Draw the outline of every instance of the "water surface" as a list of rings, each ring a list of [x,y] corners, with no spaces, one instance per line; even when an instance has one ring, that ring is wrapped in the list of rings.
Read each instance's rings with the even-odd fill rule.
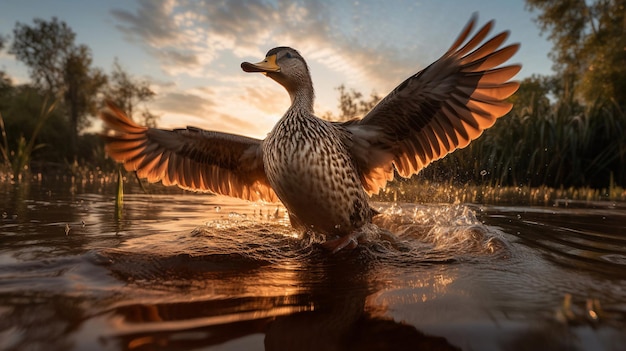
[[[189,194],[138,195],[126,194],[121,218],[117,216],[110,188],[81,188],[33,184],[26,186],[1,186],[0,206],[0,350],[188,350],[460,350],[519,350],[542,349],[575,350],[623,350],[626,338],[626,204],[611,202],[576,202],[561,200],[547,207],[449,204],[373,203],[381,213],[375,224],[394,233],[395,240],[373,232],[357,249],[332,255],[323,249],[317,236],[302,237],[289,226],[282,206],[253,204],[218,196]]]

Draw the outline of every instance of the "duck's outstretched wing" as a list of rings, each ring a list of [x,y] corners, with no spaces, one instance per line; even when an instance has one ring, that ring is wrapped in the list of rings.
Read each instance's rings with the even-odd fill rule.
[[[518,64],[502,67],[497,67],[506,61],[519,49],[519,43],[500,48],[508,36],[508,32],[499,33],[483,43],[493,25],[493,21],[487,23],[472,37],[468,39],[476,20],[474,16],[447,52],[431,65],[401,83],[360,121],[346,123],[344,127],[349,131],[351,151],[359,166],[364,187],[369,193],[375,193],[393,178],[393,165],[401,176],[410,177],[432,162],[459,148],[465,147],[473,140],[479,137],[484,130],[492,126],[498,118],[510,111],[513,104],[503,101],[518,89],[519,82],[509,81],[522,67]]]
[[[260,200],[277,203],[278,199],[269,184],[263,166],[261,140],[230,134],[208,131],[191,127],[185,129],[167,130],[146,127],[136,124],[112,103],[107,103],[108,108],[101,112],[101,118],[109,129],[105,135],[107,153],[115,160],[123,164],[126,170],[137,172],[138,176],[152,182],[160,181],[165,185],[177,185],[182,188],[194,190],[202,190],[253,201]]]

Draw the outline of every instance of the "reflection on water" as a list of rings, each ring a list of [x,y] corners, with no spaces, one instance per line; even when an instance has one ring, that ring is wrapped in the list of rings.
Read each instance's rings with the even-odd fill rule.
[[[270,265],[229,253],[227,264],[222,257],[214,260],[211,255],[197,258],[198,267],[188,261],[183,269],[179,269],[177,259],[159,261],[162,269],[150,273],[150,279],[142,271],[137,278],[133,269],[121,264],[116,274],[146,289],[150,288],[143,283],[149,281],[168,286],[167,292],[187,297],[172,301],[123,305],[112,311],[115,328],[124,332],[112,337],[121,348],[134,349],[142,345],[159,346],[176,349],[214,345],[230,342],[238,343],[251,340],[269,350],[343,350],[347,349],[362,350],[396,349],[400,346],[420,348],[426,345],[437,345],[439,349],[456,349],[442,338],[425,335],[409,324],[398,322],[384,315],[385,310],[367,298],[384,285],[384,280],[370,275],[373,263],[364,257],[352,256],[324,258],[319,255],[301,256],[301,262],[288,257],[282,262]],[[198,294],[191,300],[187,296]],[[199,285],[190,285],[191,280]]]
[[[5,188],[0,203],[0,349],[14,350],[31,349],[62,350],[72,349],[153,350],[219,349],[224,350],[459,350],[526,350],[531,349],[620,350],[626,341],[626,264],[625,203],[558,203],[551,207],[526,207],[431,204],[375,204],[381,213],[375,224],[390,231],[373,231],[357,249],[329,255],[314,236],[301,237],[289,227],[283,209],[206,195],[127,195],[122,219],[115,219],[113,196],[31,187]]]

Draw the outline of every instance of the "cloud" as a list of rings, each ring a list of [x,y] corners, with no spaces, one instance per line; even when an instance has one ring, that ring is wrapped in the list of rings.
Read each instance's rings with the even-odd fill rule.
[[[211,107],[214,105],[212,101],[204,97],[192,93],[170,92],[162,95],[157,98],[152,105],[159,110],[166,112],[186,114],[192,116],[205,114],[209,112]]]
[[[341,29],[342,22],[333,11],[334,4],[320,1],[309,1],[297,2],[282,0],[272,2],[261,0],[252,0],[177,2],[173,0],[159,2],[139,0],[139,6],[135,13],[122,10],[113,10],[112,14],[121,23],[117,26],[132,40],[145,46],[161,63],[163,70],[173,75],[183,73],[198,77],[206,75],[210,65],[224,50],[239,58],[262,55],[273,46],[284,45],[294,46],[307,55],[307,60],[317,60],[331,69],[353,79],[358,78],[357,84],[369,79],[378,83],[391,80],[398,81],[401,73],[407,76],[413,72],[406,72],[407,59],[403,59],[402,52],[392,47],[372,47],[363,43],[360,29],[354,32],[355,37],[347,36]],[[379,65],[384,58],[386,65]]]
[[[170,45],[178,40],[178,30],[170,15],[174,5],[173,0],[158,2],[160,1],[138,0],[139,6],[136,14],[124,10],[114,9],[110,12],[123,24],[116,26],[132,40],[139,40],[151,46],[159,47],[165,45]]]
[[[173,75],[183,72],[201,69],[207,58],[211,59],[215,56],[210,52],[206,53],[206,46],[203,42],[205,34],[197,30],[193,13],[179,10],[179,4],[174,0],[157,1],[143,0],[138,0],[138,8],[135,13],[126,10],[114,9],[110,12],[118,22],[116,26],[126,37],[131,42],[142,46],[148,51],[150,55],[158,59],[163,70]]]
[[[262,104],[262,100],[271,100],[271,93],[266,97],[257,94],[255,98],[249,98],[237,90],[226,88],[215,89],[211,88],[197,88],[185,90],[169,83],[164,83],[159,87],[161,91],[157,94],[154,100],[150,102],[150,108],[156,114],[161,116],[159,126],[163,128],[180,128],[189,125],[211,130],[248,135],[259,137],[265,135],[276,121],[276,112],[268,109],[258,109]],[[288,104],[288,97],[282,107],[283,111]]]
[[[251,87],[245,87],[244,93],[239,96],[242,103],[248,104],[252,107],[256,108],[261,111],[268,114],[275,114],[280,113],[285,110],[289,106],[290,102],[288,95],[282,88],[272,89],[262,89]]]
[[[253,123],[238,117],[236,117],[231,114],[220,114],[216,116],[222,126],[219,130],[229,130],[234,132],[238,134],[248,134],[241,131],[248,131],[246,132],[254,131],[258,134],[266,134],[269,130],[264,131],[259,131],[259,126]]]

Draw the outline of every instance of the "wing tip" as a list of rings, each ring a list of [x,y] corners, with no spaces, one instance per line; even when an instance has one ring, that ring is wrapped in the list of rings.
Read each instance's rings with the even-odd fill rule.
[[[463,28],[459,34],[456,39],[447,51],[445,55],[447,55],[453,52],[460,46],[464,43],[466,39],[473,30],[479,16],[477,11],[472,13],[472,14],[468,22]]]
[[[135,122],[121,109],[112,100],[108,99],[105,102],[106,107],[100,111],[99,117],[104,122],[106,127],[111,130],[122,133],[144,133],[148,128],[140,125]]]

